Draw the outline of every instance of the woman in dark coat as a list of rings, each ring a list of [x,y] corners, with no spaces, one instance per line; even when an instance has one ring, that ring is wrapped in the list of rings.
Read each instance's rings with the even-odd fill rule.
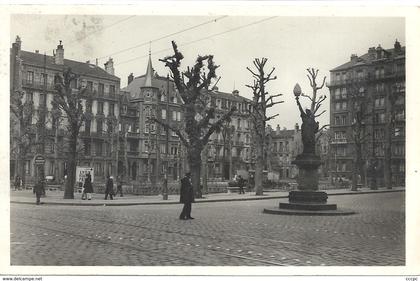
[[[181,179],[180,201],[180,202],[184,204],[182,211],[179,217],[180,220],[194,219],[191,215],[191,205],[193,201],[194,203],[194,195],[193,188],[191,182],[191,172],[190,174],[189,172],[185,174],[184,178]]]
[[[114,186],[112,177],[108,176],[107,178],[105,192],[105,200],[107,200],[109,194],[111,200],[113,200],[114,190],[113,191],[113,186]]]
[[[33,192],[36,196],[36,203],[38,206],[41,202],[40,201],[41,195],[45,194],[45,186],[44,182],[42,178],[41,177],[35,185],[34,184]]]
[[[87,195],[87,199],[90,200],[91,200],[93,191],[93,185],[92,187],[91,176],[89,172],[86,176],[85,181],[83,187],[84,188],[83,193]],[[83,197],[82,199],[84,199]]]

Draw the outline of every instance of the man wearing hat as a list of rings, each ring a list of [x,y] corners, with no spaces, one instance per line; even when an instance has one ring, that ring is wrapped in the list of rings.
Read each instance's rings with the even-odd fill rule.
[[[191,217],[191,205],[193,201],[194,203],[194,195],[193,188],[191,182],[191,173],[187,172],[183,178],[181,180],[180,201],[180,202],[184,204],[182,211],[179,217],[182,220],[195,219]]]

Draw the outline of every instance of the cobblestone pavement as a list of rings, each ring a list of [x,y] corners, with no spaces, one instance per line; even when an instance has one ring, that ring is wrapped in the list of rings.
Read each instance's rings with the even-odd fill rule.
[[[182,205],[124,206],[120,207],[37,205],[11,204],[11,265],[94,265],[191,266],[195,265],[206,266],[294,266],[405,265],[405,215],[404,192],[392,193],[334,196],[329,199],[329,203],[337,203],[340,207],[354,209],[358,214],[338,217],[273,215],[261,213],[264,208],[278,206],[279,199],[256,201],[228,202],[194,204],[192,214],[197,219],[185,221],[177,219]]]

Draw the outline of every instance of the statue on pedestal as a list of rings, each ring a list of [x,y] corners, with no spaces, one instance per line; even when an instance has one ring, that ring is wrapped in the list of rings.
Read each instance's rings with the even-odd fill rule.
[[[301,115],[300,115],[302,120],[301,133],[302,140],[303,146],[303,153],[306,154],[315,154],[315,148],[316,140],[315,136],[318,131],[319,127],[319,122],[317,122],[316,123],[314,114],[312,113],[310,109],[303,110],[301,105],[299,101],[299,97],[297,95],[296,97],[296,101],[300,111]]]

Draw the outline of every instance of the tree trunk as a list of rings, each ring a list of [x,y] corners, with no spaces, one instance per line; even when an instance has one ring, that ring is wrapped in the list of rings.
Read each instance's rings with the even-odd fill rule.
[[[208,146],[206,145],[203,151],[203,155],[202,174],[202,179],[203,189],[202,193],[207,194],[208,194],[208,187],[207,183],[208,177]]]
[[[359,176],[361,177],[363,169],[362,152],[362,146],[361,142],[356,142],[355,145],[355,157],[353,162],[353,166],[352,185],[352,190],[357,190],[357,185],[359,182]]]
[[[202,163],[201,158],[201,150],[196,148],[189,148],[188,151],[188,162],[191,174],[193,189],[194,187],[195,198],[202,198],[201,184],[200,180],[201,172],[201,167]]]
[[[64,195],[64,199],[74,199],[74,189],[76,173],[77,144],[77,140],[78,134],[74,128],[71,133],[70,140],[69,163],[67,173],[67,180]]]
[[[390,131],[391,129],[391,125],[387,123],[387,127],[385,131],[386,136],[385,137],[386,141],[385,141],[384,162],[384,183],[386,188],[391,189],[392,189],[392,182],[391,155],[392,150],[391,149],[391,144],[392,140]]]
[[[255,189],[256,195],[263,195],[263,175],[264,161],[263,152],[264,154],[264,149],[262,143],[259,145],[257,145],[256,150],[256,158],[255,175],[254,179],[255,185]]]

